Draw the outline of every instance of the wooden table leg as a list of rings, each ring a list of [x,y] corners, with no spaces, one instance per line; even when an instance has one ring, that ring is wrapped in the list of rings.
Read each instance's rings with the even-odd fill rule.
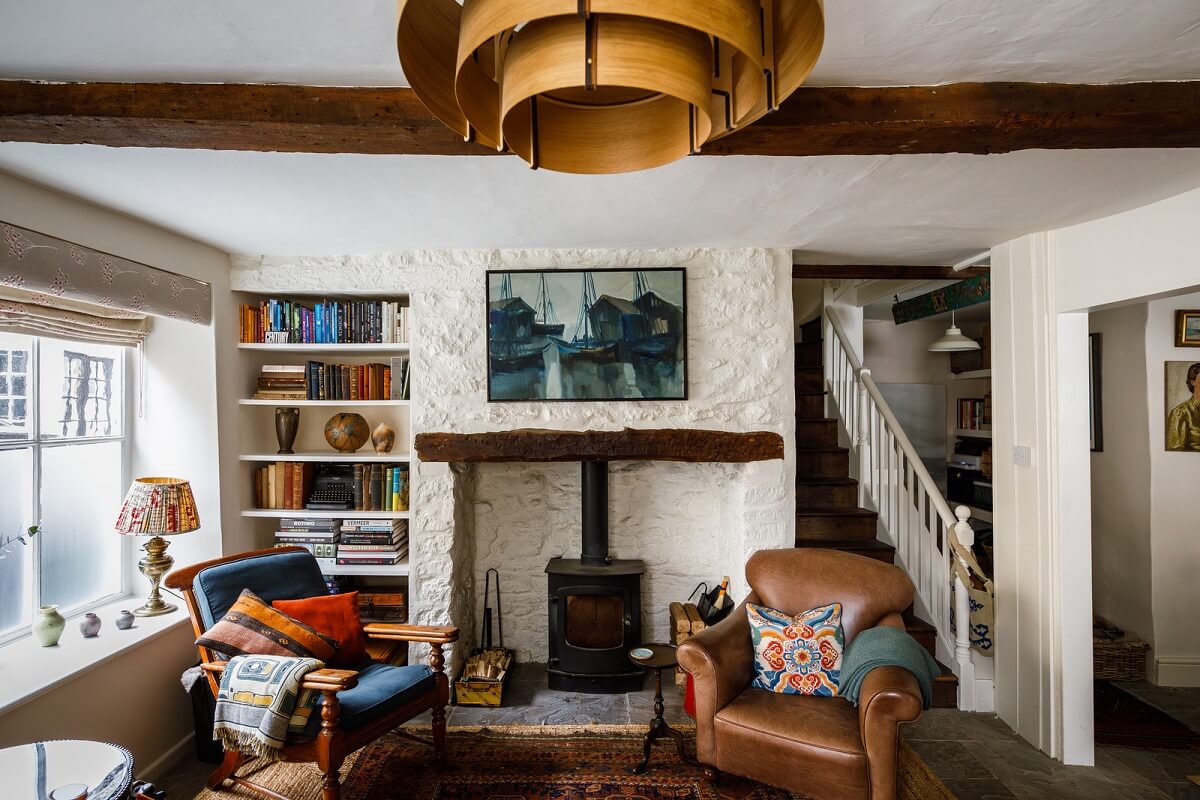
[[[635,774],[644,774],[648,768],[652,750],[652,742],[667,735],[674,740],[681,760],[689,764],[697,764],[696,760],[686,753],[685,738],[683,733],[670,727],[664,717],[665,706],[662,691],[662,668],[656,668],[655,715],[644,738],[643,747],[643,759],[633,770]]]

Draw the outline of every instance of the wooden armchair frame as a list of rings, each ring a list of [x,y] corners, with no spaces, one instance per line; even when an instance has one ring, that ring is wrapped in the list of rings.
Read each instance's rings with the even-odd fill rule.
[[[402,732],[398,734],[433,747],[435,762],[445,761],[446,707],[449,697],[449,682],[444,670],[443,646],[459,640],[458,628],[384,623],[372,623],[363,627],[368,639],[425,643],[431,646],[429,661],[435,684],[432,689],[393,710],[376,721],[352,731],[344,731],[339,724],[340,706],[337,693],[357,686],[357,672],[348,670],[324,669],[308,672],[300,688],[318,690],[323,696],[320,730],[315,738],[306,742],[284,745],[282,760],[292,762],[315,762],[324,775],[322,800],[340,800],[340,769],[346,756],[427,710],[432,711],[432,741]],[[182,593],[197,639],[204,631],[199,604],[192,586],[197,573],[214,566],[265,555],[301,551],[305,548],[292,547],[258,550],[207,561],[174,571],[166,577],[165,585]],[[236,775],[237,770],[251,757],[236,751],[226,751],[222,763],[207,780],[208,789],[217,790],[227,780],[276,800],[290,800],[284,796]],[[202,668],[215,699],[225,664],[210,648],[198,647]]]

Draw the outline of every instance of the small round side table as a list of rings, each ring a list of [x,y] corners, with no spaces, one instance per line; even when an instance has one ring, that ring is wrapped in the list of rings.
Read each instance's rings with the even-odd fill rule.
[[[56,789],[73,785],[86,787],[88,800],[126,800],[133,780],[133,758],[129,751],[119,746],[100,742],[79,740],[53,740],[0,749],[0,795],[7,800],[44,800]]]
[[[670,727],[664,717],[664,700],[662,692],[662,670],[676,667],[676,648],[668,644],[645,644],[640,647],[650,650],[652,654],[646,658],[633,657],[633,650],[630,651],[629,658],[631,662],[644,668],[654,670],[656,683],[654,705],[655,715],[644,738],[644,758],[634,769],[635,774],[643,774],[647,770],[652,750],[652,743],[659,738],[668,737],[674,740],[680,759],[689,764],[697,764],[696,760],[686,753],[684,734]]]

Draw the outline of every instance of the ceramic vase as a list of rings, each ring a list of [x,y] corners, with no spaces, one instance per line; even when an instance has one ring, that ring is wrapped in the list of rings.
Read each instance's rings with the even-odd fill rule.
[[[94,613],[88,612],[80,622],[79,627],[84,638],[92,638],[97,636],[101,627],[101,619]]]
[[[49,647],[57,644],[65,627],[65,618],[59,613],[56,605],[45,605],[40,607],[38,618],[33,622],[32,631],[41,646]]]
[[[115,625],[120,630],[126,630],[132,627],[136,617],[128,610],[121,610],[119,614],[115,619]]]
[[[280,407],[275,409],[275,428],[279,447],[278,454],[294,454],[292,447],[296,439],[300,417],[300,409],[295,407]]]
[[[371,439],[374,450],[377,454],[389,453],[393,449],[396,438],[395,430],[386,424],[381,422],[373,429]]]

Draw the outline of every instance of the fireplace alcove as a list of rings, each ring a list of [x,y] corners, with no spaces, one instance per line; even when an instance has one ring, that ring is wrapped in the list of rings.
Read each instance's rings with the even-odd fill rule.
[[[422,462],[476,463],[495,462],[581,462],[581,521],[578,540],[579,557],[552,558],[544,567],[547,578],[548,686],[553,689],[600,693],[626,692],[640,688],[644,673],[627,659],[628,650],[642,643],[642,578],[647,566],[639,559],[615,558],[609,551],[608,461],[653,461],[740,463],[784,458],[783,438],[775,432],[742,433],[689,429],[627,429],[619,431],[565,431],[522,429],[472,434],[438,433],[418,434],[414,446]]]

